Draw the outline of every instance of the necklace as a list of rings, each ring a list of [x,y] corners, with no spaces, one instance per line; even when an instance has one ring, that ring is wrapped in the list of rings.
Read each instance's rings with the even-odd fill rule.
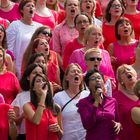
[[[11,3],[10,2],[5,6],[0,5],[1,8],[5,9],[11,6]]]

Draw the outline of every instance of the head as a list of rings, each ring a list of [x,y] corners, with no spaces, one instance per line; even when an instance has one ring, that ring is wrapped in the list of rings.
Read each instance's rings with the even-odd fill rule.
[[[50,52],[50,47],[48,42],[47,41],[47,40],[41,38],[37,38],[36,40],[35,38],[32,48],[32,55],[33,53],[42,52],[46,58],[49,58]]]
[[[127,89],[129,85],[130,86],[134,86],[137,80],[137,74],[133,67],[130,65],[124,64],[120,66],[119,66],[117,70],[117,79],[122,88]]]
[[[126,5],[126,7],[129,6],[137,6],[139,0],[124,0],[124,1]]]
[[[106,21],[109,22],[111,21],[111,18],[113,15],[117,17],[117,16],[121,17],[123,14],[125,9],[124,6],[124,2],[121,0],[110,0],[107,6],[105,16]]]
[[[93,70],[89,70],[86,75],[84,79],[84,80],[86,84],[86,85],[93,94],[96,90],[96,86],[99,85],[100,85],[100,86],[103,90],[105,93],[104,79],[103,75],[97,70],[95,69],[91,69]]]
[[[79,14],[75,17],[74,22],[76,28],[79,32],[80,33],[84,34],[84,33],[86,29],[92,22],[90,17],[85,13],[80,13],[82,14]]]
[[[65,0],[64,7],[65,12],[66,10],[66,17],[70,18],[68,17],[74,18],[75,18],[75,17],[79,12],[79,7],[80,9],[79,4],[79,0]]]
[[[22,89],[22,90],[27,91],[31,88],[30,87],[32,81],[36,74],[46,74],[46,72],[44,68],[43,67],[43,66],[36,64],[32,64],[28,66],[24,72],[22,77],[20,81],[20,85]]]
[[[2,46],[5,50],[7,48],[6,39],[6,32],[3,26],[0,24],[0,46]]]
[[[134,92],[136,96],[140,99],[140,80],[138,80],[135,85],[134,88]]]
[[[118,19],[115,25],[115,35],[118,41],[119,40],[121,39],[121,36],[131,36],[132,35],[134,30],[133,31],[133,27],[130,20],[124,17],[120,17],[122,18]]]
[[[86,30],[84,34],[84,43],[85,45],[89,45],[97,48],[103,43],[104,39],[102,33],[102,29],[99,27],[95,25],[89,25]]]
[[[92,48],[88,50],[87,50],[84,57],[85,62],[87,66],[88,71],[89,70],[94,69],[99,70],[100,62],[101,64],[102,56],[100,50],[96,48]]]
[[[80,11],[83,12],[87,13],[89,16],[93,17],[95,13],[96,5],[96,1],[94,0],[80,0]]]
[[[46,6],[49,7],[47,8],[52,7],[52,10],[58,11],[58,0],[46,0]]]
[[[41,94],[40,90],[46,87],[47,85],[48,89],[47,94],[45,101],[45,105],[48,107],[53,108],[53,103],[52,94],[53,96],[52,90],[51,90],[49,81],[47,80],[45,75],[41,74],[36,74],[33,79],[31,83],[30,93],[31,95],[31,101],[36,108],[37,108],[39,101],[38,101],[40,98],[42,94]]]
[[[22,0],[19,5],[19,11],[22,17],[26,16],[24,15],[28,15],[32,17],[33,17],[35,12],[35,0]]]
[[[39,52],[40,53],[34,53],[30,58],[28,65],[33,64],[33,63],[41,65],[45,68],[46,66],[46,61],[45,57],[43,53]]]
[[[5,51],[1,46],[0,48],[0,69],[4,67],[5,65]]]
[[[82,90],[83,88],[83,75],[81,67],[77,64],[75,63],[71,63],[67,68],[64,75],[63,84],[63,89],[65,90],[69,89],[70,86],[79,86],[79,89]]]

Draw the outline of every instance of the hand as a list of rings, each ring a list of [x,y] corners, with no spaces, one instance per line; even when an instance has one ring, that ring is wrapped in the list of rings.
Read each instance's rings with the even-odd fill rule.
[[[52,84],[53,88],[53,90],[55,93],[62,90],[62,87],[59,85],[53,82]]]
[[[101,93],[103,93],[103,90],[101,88],[97,88],[97,90],[96,90],[94,95],[95,99],[94,105],[98,107],[98,105],[102,103]]]
[[[49,125],[49,131],[54,132],[59,132],[60,130],[60,126],[56,123],[57,124],[53,124]]]
[[[45,83],[43,83],[39,88],[40,92],[44,98],[44,95],[46,97],[48,90],[48,85]]]
[[[10,123],[12,123],[16,121],[16,114],[14,110],[13,109],[9,109],[8,112],[8,118]]]
[[[119,122],[115,122],[113,119],[112,121],[114,126],[114,130],[116,134],[120,134],[119,133],[122,128],[122,126]]]

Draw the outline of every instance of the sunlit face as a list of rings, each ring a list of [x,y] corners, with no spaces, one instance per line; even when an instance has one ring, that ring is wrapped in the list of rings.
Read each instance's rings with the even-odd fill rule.
[[[57,3],[57,0],[46,0],[46,4],[49,5],[53,6],[54,5]]]
[[[92,46],[96,48],[96,47],[100,47],[99,46],[102,42],[102,38],[103,38],[101,30],[100,30],[96,28],[92,29],[92,30],[89,35],[88,40],[87,39],[88,45],[89,43],[91,47]]]
[[[35,48],[36,53],[37,52],[41,52],[46,56],[50,55],[49,54],[50,48],[48,42],[44,39],[40,39],[39,42],[38,46]]]
[[[66,15],[69,17],[73,17],[74,18],[79,12],[79,1],[77,0],[67,0],[65,11],[66,11]]]
[[[35,59],[34,63],[39,64],[43,66],[45,69],[46,65],[45,58],[43,56],[39,56]]]
[[[121,36],[130,36],[132,33],[132,28],[129,22],[125,22],[121,23],[118,27],[118,34]]]
[[[89,12],[91,16],[93,13],[91,12],[94,12],[95,8],[95,1],[93,0],[82,0],[81,7],[81,11],[89,14]]]
[[[91,52],[88,56],[87,61],[86,59],[86,64],[88,68],[88,70],[94,69],[99,70],[99,68],[102,58],[101,54],[96,52]]]
[[[23,13],[23,17],[26,17],[33,18],[35,11],[35,4],[32,2],[28,2],[28,4],[27,2],[23,8],[24,9],[20,11]]]
[[[4,38],[4,31],[2,27],[0,25],[0,45],[2,45],[2,42]]]
[[[28,79],[31,85],[33,79],[36,75],[37,74],[43,74],[43,71],[41,67],[38,66],[36,67],[35,68],[30,74],[28,77]]]
[[[82,81],[83,78],[81,69],[78,68],[78,67],[74,65],[71,67],[70,68],[67,75],[66,76],[66,80],[68,81],[69,85],[80,85]]]
[[[112,4],[111,9],[110,7],[110,12],[111,16],[121,16],[122,12],[122,8],[121,3],[117,0],[115,0]]]
[[[90,24],[89,21],[88,17],[84,15],[79,15],[76,20],[76,29],[80,32],[78,33],[83,33],[83,35],[85,31],[89,24]]]
[[[40,91],[46,83],[47,83],[45,79],[44,80],[41,76],[37,76],[35,80],[33,89],[35,90],[38,97],[40,97],[42,94]]]
[[[137,81],[137,74],[135,70],[130,66],[125,66],[127,67],[123,67],[121,70],[120,76],[122,80],[122,81],[125,85],[131,83],[129,84],[134,83]]]
[[[95,91],[96,90],[96,86],[97,84],[101,86],[102,89],[104,89],[104,82],[102,77],[99,73],[95,73],[91,75],[89,79],[89,88],[91,91]]]

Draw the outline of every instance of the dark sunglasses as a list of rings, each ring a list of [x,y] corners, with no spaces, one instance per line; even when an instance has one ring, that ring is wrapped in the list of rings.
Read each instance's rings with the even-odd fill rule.
[[[44,35],[51,37],[52,37],[52,33],[47,31],[42,31],[41,33]]]
[[[103,58],[96,57],[91,57],[87,60],[92,61],[96,61],[94,60],[101,61],[102,59]]]

